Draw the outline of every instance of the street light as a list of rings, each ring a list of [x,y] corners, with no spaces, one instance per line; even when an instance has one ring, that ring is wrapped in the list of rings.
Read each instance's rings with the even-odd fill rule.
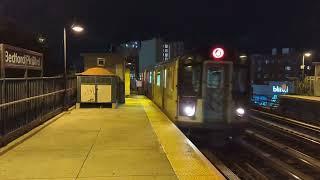
[[[68,82],[67,75],[67,36],[66,29],[64,26],[64,42],[63,40],[64,44],[64,69],[65,85],[65,107],[66,109],[67,93],[67,80]],[[74,32],[79,33],[84,31],[84,28],[82,26],[74,24],[74,25],[71,26],[71,28]]]
[[[66,28],[64,28],[64,75],[67,76],[67,37]],[[84,31],[84,28],[82,26],[78,25],[75,25],[75,24],[71,26],[71,28],[74,32],[79,33]]]
[[[305,70],[305,57],[310,57],[312,54],[309,52],[303,54],[302,64],[300,68],[302,69],[302,77],[304,80]]]
[[[78,25],[73,25],[72,28],[72,30],[79,33],[84,31],[84,28],[82,26]]]

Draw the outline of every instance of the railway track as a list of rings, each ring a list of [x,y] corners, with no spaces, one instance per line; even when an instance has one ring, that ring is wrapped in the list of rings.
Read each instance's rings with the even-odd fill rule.
[[[240,137],[232,140],[232,143],[224,147],[216,148],[212,148],[210,150],[204,150],[204,154],[209,158],[210,152],[220,159],[238,178],[243,179],[304,179],[309,180],[316,179],[320,179],[320,127],[315,124],[310,123],[288,118],[273,114],[252,109],[249,114],[249,122],[248,126]]]

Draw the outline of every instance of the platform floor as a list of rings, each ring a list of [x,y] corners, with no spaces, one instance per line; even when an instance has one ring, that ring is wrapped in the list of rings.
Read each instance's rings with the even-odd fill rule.
[[[320,102],[320,97],[316,96],[310,96],[294,95],[283,95],[281,96],[285,98],[298,99],[307,101]]]
[[[54,179],[69,180],[73,179],[94,180],[123,180],[132,179],[136,180],[153,179],[157,180],[162,179],[166,180],[183,179],[224,179],[222,175],[218,172],[190,142],[167,118],[151,101],[141,96],[134,98],[128,98],[125,104],[116,109],[75,109],[54,120],[41,130],[33,135],[28,135],[15,141],[9,145],[13,149],[1,150],[0,161],[0,180],[13,179]]]

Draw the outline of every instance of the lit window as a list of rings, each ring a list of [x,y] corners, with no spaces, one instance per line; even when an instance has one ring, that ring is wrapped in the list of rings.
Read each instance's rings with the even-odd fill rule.
[[[105,58],[97,58],[97,66],[104,67],[105,65]]]
[[[169,45],[167,44],[165,44],[165,48],[169,48]]]
[[[149,82],[151,85],[152,81],[152,76],[153,78],[152,73],[153,72],[149,72]]]
[[[158,71],[157,76],[156,85],[159,86],[161,85],[161,73],[159,72]]]
[[[286,66],[285,69],[287,71],[291,71],[292,67],[291,69],[291,66]]]

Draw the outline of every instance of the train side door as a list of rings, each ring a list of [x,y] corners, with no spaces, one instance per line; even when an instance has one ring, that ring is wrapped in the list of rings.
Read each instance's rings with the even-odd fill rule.
[[[204,122],[209,123],[230,122],[232,102],[232,74],[233,68],[232,62],[225,62],[227,61],[220,62],[210,61],[206,61],[203,66],[204,66],[203,71],[202,93],[203,101],[203,118]]]

